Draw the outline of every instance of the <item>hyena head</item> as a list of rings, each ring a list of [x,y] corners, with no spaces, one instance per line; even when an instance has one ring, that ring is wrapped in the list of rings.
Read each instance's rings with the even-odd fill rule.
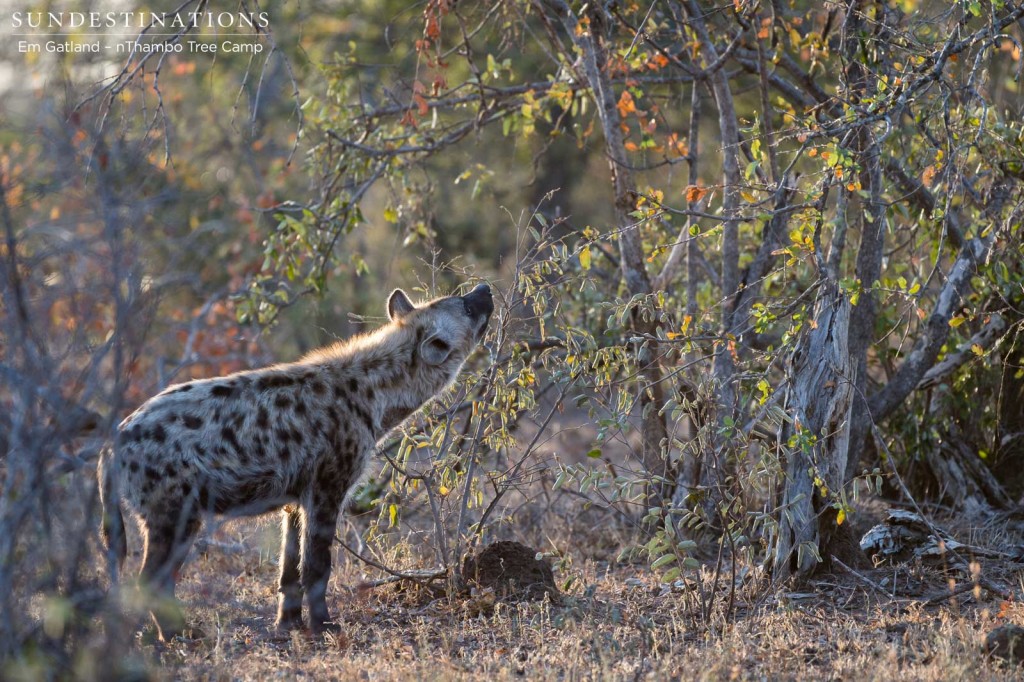
[[[453,380],[467,358],[483,336],[494,308],[490,287],[482,283],[466,295],[444,297],[419,306],[414,305],[401,289],[394,290],[388,301],[388,315],[393,322],[414,331],[417,345],[416,354],[425,365],[441,374],[448,375]]]

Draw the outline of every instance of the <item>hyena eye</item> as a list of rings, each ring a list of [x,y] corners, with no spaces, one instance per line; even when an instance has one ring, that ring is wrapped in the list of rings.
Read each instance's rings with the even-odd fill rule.
[[[431,347],[435,350],[442,353],[447,353],[451,348],[450,344],[443,340],[444,339],[436,338],[429,342]]]

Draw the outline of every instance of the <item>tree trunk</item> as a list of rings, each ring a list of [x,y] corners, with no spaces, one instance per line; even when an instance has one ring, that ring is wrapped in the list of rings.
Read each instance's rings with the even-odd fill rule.
[[[1011,508],[1014,504],[1003,487],[978,454],[977,449],[970,444],[955,424],[950,424],[943,431],[940,447],[925,449],[924,460],[937,489],[928,497],[939,500],[972,519],[979,519],[991,516],[992,512]]]
[[[816,304],[813,324],[797,345],[791,360],[789,406],[793,420],[786,428],[787,441],[796,444],[790,451],[774,555],[775,576],[783,580],[793,574],[803,578],[813,570],[818,560],[818,548],[826,545],[837,521],[834,503],[841,500],[849,447],[851,409],[853,404],[855,379],[848,347],[850,316],[850,304],[833,283],[829,283]]]
[[[608,70],[604,30],[609,28],[610,17],[605,15],[603,6],[593,5],[586,7],[589,30],[579,30],[579,20],[571,8],[560,0],[551,0],[564,26],[580,53],[580,67],[591,88],[602,128],[614,192],[614,205],[621,269],[628,293],[633,296],[650,294],[652,290],[637,222],[631,214],[635,210],[637,195],[622,131],[622,120],[617,107],[618,102]],[[636,349],[636,363],[644,384],[640,388],[642,450],[641,461],[647,474],[659,477],[663,483],[653,486],[649,492],[649,503],[658,504],[671,497],[673,477],[665,451],[667,444],[667,430],[661,410],[665,403],[662,370],[655,351],[649,343],[643,343]],[[655,337],[658,325],[654,316],[645,316],[637,306],[631,310],[631,321],[634,331],[640,335]]]

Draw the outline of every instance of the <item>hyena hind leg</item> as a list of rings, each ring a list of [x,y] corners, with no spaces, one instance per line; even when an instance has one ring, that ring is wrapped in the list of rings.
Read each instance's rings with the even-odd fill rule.
[[[331,567],[332,544],[334,539],[340,504],[340,500],[319,490],[317,495],[306,511],[303,533],[301,568],[301,580],[307,603],[310,629],[314,633],[340,630],[340,626],[329,622],[330,618],[326,602],[326,593]]]
[[[178,574],[187,556],[192,543],[201,525],[200,517],[196,514],[188,516],[149,518],[144,522],[145,538],[145,550],[143,564],[140,574],[141,588],[150,592],[147,596],[151,601],[151,614],[161,640],[167,641],[184,632],[186,624],[184,614],[174,595]]]
[[[300,580],[301,536],[303,526],[302,513],[298,508],[286,508],[282,514],[282,543],[280,560],[279,599],[278,611],[275,625],[280,630],[300,629],[302,625],[302,606],[303,592]]]

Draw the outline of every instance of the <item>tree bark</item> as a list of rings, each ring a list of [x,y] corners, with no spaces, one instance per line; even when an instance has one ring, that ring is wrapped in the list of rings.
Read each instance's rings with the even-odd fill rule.
[[[789,454],[777,539],[774,551],[774,575],[781,580],[794,574],[800,577],[808,576],[816,566],[818,548],[827,546],[832,530],[836,528],[836,511],[832,506],[837,498],[841,500],[850,441],[850,417],[854,395],[853,366],[848,348],[851,311],[849,301],[830,281],[817,302],[811,327],[798,344],[792,356],[789,409],[794,421],[785,430],[787,436],[795,436],[796,445]]]

